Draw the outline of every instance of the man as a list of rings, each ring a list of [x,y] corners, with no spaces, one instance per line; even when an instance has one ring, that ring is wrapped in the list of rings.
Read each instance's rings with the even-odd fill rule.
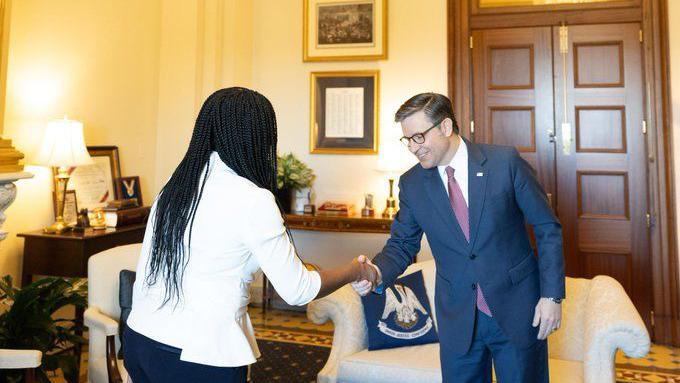
[[[399,184],[400,209],[391,229],[391,236],[382,251],[370,262],[362,256],[360,260],[375,265],[381,280],[356,282],[353,286],[363,296],[375,286],[391,285],[412,261],[419,251],[423,232],[427,235],[437,267],[435,297],[443,381],[451,383],[491,383],[492,359],[499,383],[548,382],[547,336],[560,327],[561,301],[565,296],[561,225],[553,213],[530,165],[522,159],[515,148],[472,143],[460,136],[449,98],[439,94],[425,93],[414,96],[403,104],[396,113],[395,120],[401,123],[404,136],[402,140],[420,162],[401,176]],[[533,224],[538,250],[538,259],[534,255],[524,222]]]

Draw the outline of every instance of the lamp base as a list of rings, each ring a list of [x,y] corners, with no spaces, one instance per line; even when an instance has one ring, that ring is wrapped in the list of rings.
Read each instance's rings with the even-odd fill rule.
[[[58,217],[56,221],[51,225],[42,229],[45,233],[54,234],[60,234],[66,231],[71,229],[71,227],[66,224],[61,217]]]

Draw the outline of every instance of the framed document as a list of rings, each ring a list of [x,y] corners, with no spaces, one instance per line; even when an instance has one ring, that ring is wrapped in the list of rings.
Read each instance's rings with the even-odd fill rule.
[[[118,198],[116,193],[115,180],[120,177],[120,164],[118,150],[117,146],[87,146],[88,151],[93,160],[93,164],[89,165],[74,167],[69,169],[70,179],[67,189],[76,191],[77,205],[80,208],[86,208],[89,210],[99,207],[105,207],[108,201],[113,200]]]
[[[387,0],[304,0],[303,9],[303,61],[377,60],[387,58]]]
[[[378,150],[378,119],[379,113],[378,106],[379,72],[375,70],[361,71],[329,72],[311,72],[310,141],[310,153],[345,154],[376,154]]]

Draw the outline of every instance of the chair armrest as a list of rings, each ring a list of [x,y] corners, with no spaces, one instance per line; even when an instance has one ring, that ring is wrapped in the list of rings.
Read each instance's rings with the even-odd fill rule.
[[[5,349],[0,349],[0,369],[21,369],[36,368],[41,366],[42,352],[37,350],[27,350]]]
[[[104,332],[106,336],[114,335],[118,335],[119,325],[117,321],[102,313],[95,307],[88,307],[84,313],[84,322],[86,326],[91,328],[93,327],[98,329]]]
[[[334,325],[334,336],[331,351],[327,362],[318,375],[318,383],[332,383],[336,382],[339,364],[342,358],[367,348],[367,330],[364,317],[363,307],[360,296],[348,284],[333,293],[321,299],[310,302],[308,306],[307,315],[310,320],[317,324],[322,324],[330,319]]]
[[[645,325],[635,307],[623,288],[615,279],[607,276],[596,276],[593,280],[586,304],[584,340],[584,379],[586,383],[615,382],[615,357],[617,349],[621,349],[627,356],[636,358],[646,355],[649,351],[651,341]]]

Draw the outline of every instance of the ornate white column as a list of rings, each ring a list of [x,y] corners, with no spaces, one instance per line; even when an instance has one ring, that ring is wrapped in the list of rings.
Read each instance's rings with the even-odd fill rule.
[[[25,179],[32,178],[34,174],[27,172],[18,172],[16,173],[0,173],[0,229],[2,226],[6,219],[4,212],[13,202],[16,196],[16,186],[14,182],[20,179]],[[0,241],[4,240],[7,236],[7,232],[0,230]]]

